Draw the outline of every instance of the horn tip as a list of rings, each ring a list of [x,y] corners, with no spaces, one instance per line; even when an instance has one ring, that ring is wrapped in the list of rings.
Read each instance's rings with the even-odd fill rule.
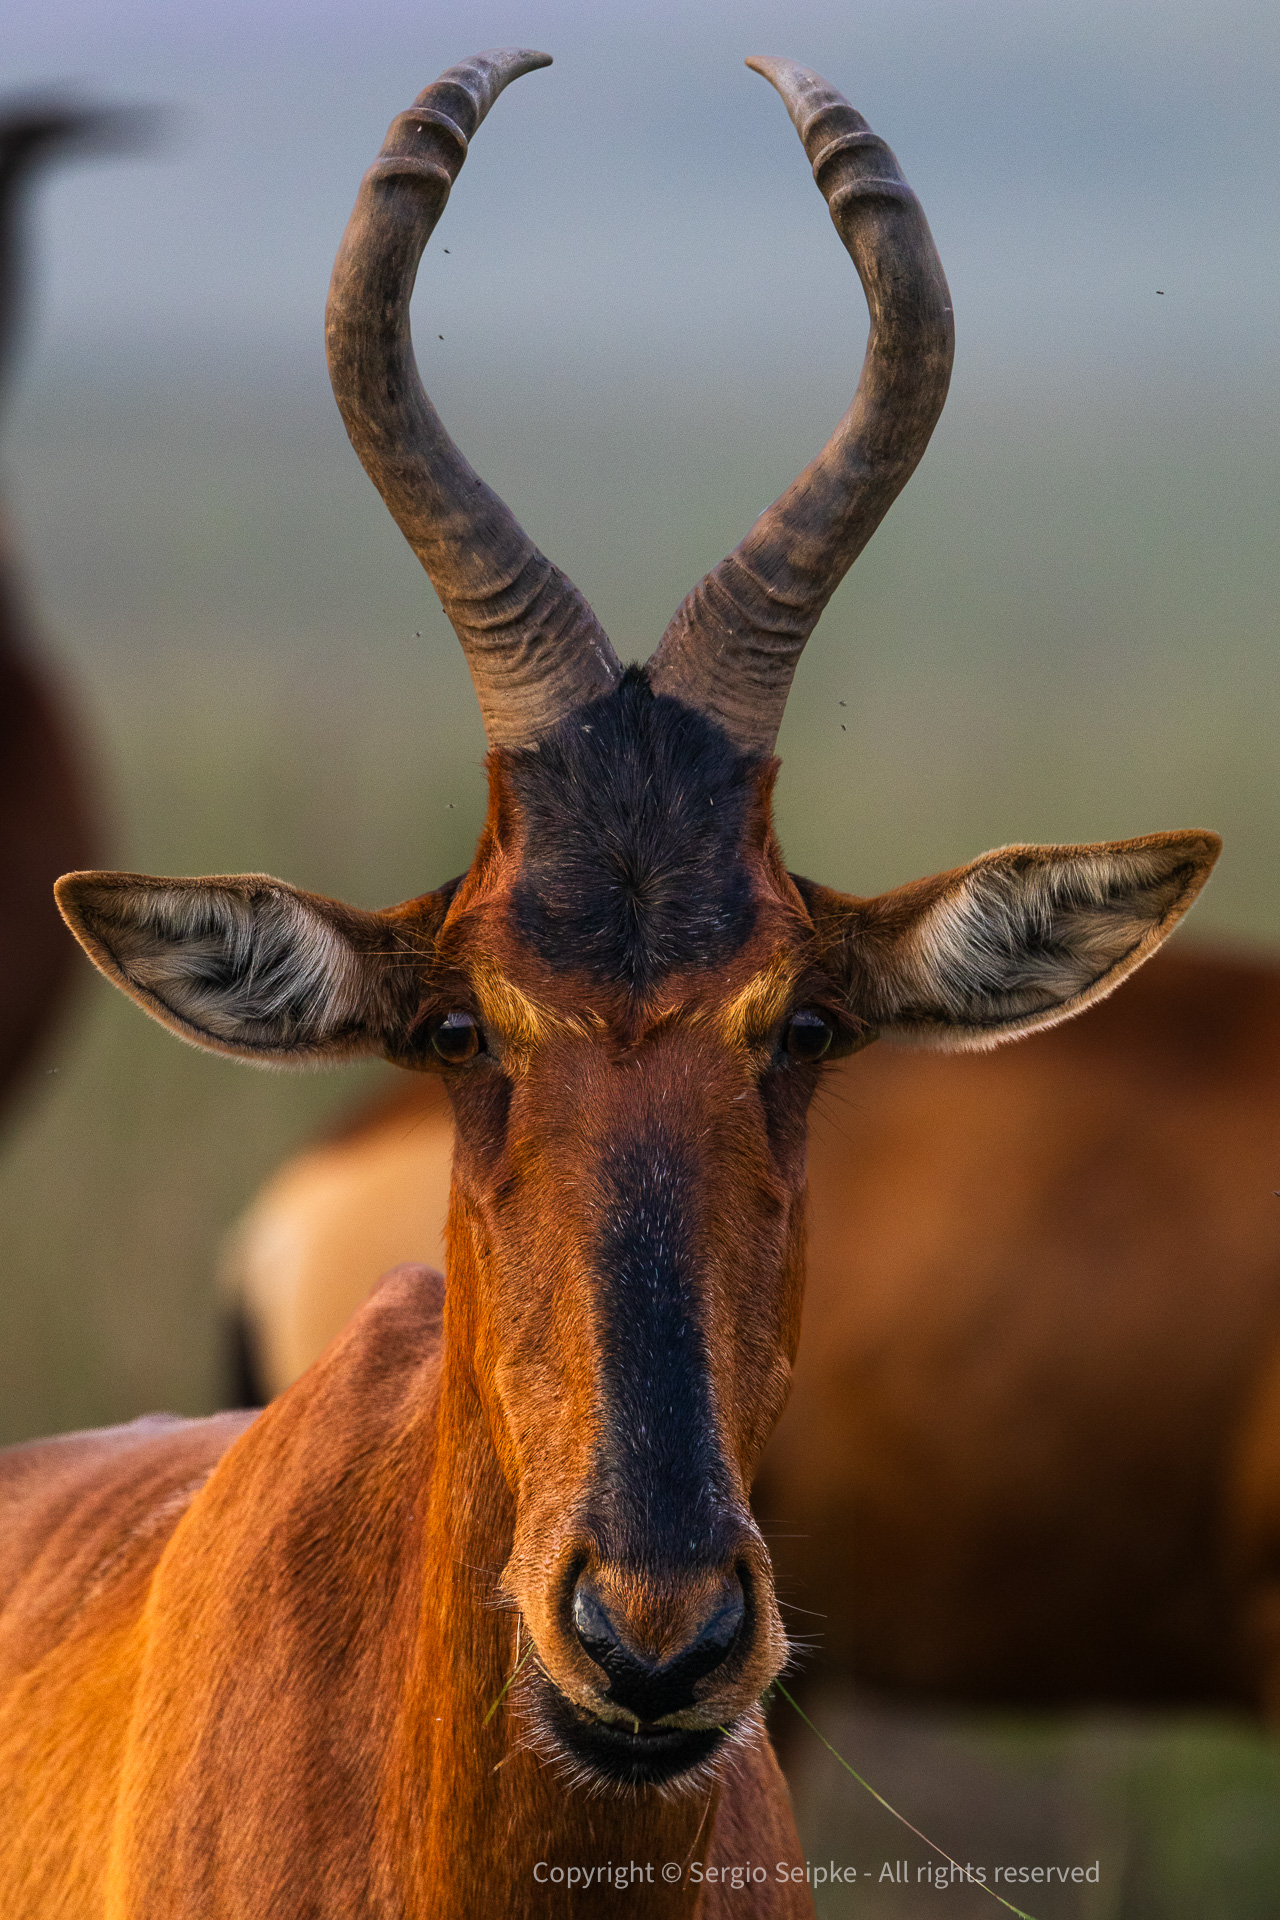
[[[768,81],[776,89],[794,120],[802,104],[815,88],[826,85],[820,77],[794,60],[781,56],[752,56],[747,58],[745,64]]]
[[[850,105],[845,97],[818,73],[789,58],[778,56],[751,56],[745,64],[770,82],[780,96],[802,140],[806,140],[814,117],[826,107]]]
[[[547,52],[523,47],[506,47],[492,50],[475,57],[479,59],[491,61],[509,71],[512,78],[521,77],[526,73],[550,66],[553,62],[553,56]]]
[[[791,71],[796,71],[797,63],[783,56],[747,56],[744,64],[776,86]]]

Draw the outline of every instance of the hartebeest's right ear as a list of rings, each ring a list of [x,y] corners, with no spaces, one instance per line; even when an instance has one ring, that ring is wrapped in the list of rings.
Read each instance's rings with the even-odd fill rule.
[[[64,876],[54,889],[63,918],[99,969],[157,1020],[191,1043],[260,1064],[300,1064],[367,1053],[400,1053],[420,1001],[422,974],[448,898],[434,895],[381,912],[360,911],[262,875],[167,880],[129,873],[81,872]]]

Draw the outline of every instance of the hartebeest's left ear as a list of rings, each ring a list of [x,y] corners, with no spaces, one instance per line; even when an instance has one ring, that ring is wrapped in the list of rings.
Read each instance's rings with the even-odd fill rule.
[[[381,912],[360,911],[262,875],[170,880],[125,873],[83,872],[64,875],[55,888],[59,908],[72,931],[100,970],[163,1025],[198,1046],[262,1064],[299,1064],[366,1053],[396,1053],[417,1011],[424,961],[446,902],[437,895]]]
[[[815,919],[827,940],[835,936],[848,985],[850,1011],[885,1037],[947,1049],[977,1049],[1062,1021],[1108,993],[1155,950],[1194,901],[1221,849],[1220,838],[1204,831],[1072,847],[1014,846],[986,854],[964,868],[866,900],[809,896]]]

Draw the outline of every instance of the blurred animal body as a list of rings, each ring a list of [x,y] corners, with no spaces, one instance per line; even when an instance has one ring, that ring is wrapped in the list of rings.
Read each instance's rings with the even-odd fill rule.
[[[874,899],[847,897],[787,873],[771,826],[772,748],[798,654],[828,598],[919,460],[945,397],[952,347],[950,299],[923,215],[888,149],[825,81],[783,59],[752,62],[782,94],[868,297],[872,327],[855,401],[822,453],[683,604],[647,666],[623,669],[588,606],[466,464],[420,389],[407,310],[417,263],[480,122],[506,84],[547,57],[508,49],[453,67],[396,120],[362,188],[334,269],[327,324],[331,380],[354,447],[432,579],[466,651],[489,737],[490,808],[472,866],[461,879],[382,912],[360,911],[257,874],[189,881],[81,872],[59,882],[62,912],[97,966],[153,1016],[198,1046],[277,1065],[371,1054],[442,1076],[455,1122],[445,1286],[422,1266],[388,1277],[325,1356],[264,1412],[41,1443],[9,1460],[0,1765],[8,1822],[0,1906],[14,1915],[562,1914],[571,1870],[639,1862],[647,1914],[786,1914],[812,1911],[789,1809],[758,1702],[788,1656],[768,1556],[747,1491],[786,1396],[800,1329],[806,1116],[824,1064],[884,1033],[963,1049],[1054,1023],[1101,996],[1152,952],[1199,892],[1219,847],[1198,831],[1081,848],[1010,848]],[[764,1859],[770,1874],[737,1891],[682,1866]]]
[[[1254,1484],[1262,1460],[1280,1465],[1280,1419],[1257,1416],[1280,1347],[1280,967],[1177,947],[1083,1020],[942,1076],[943,1061],[877,1050],[812,1132],[808,1326],[791,1406],[757,1482],[757,1510],[777,1531],[780,1592],[819,1613],[815,1669],[916,1696],[993,1705],[1275,1706],[1280,1703],[1280,1638],[1263,1630],[1280,1569],[1280,1501]]]
[[[0,921],[0,1097],[7,1093],[30,1060],[68,986],[71,957],[52,897],[53,881],[70,865],[80,865],[95,856],[99,835],[82,746],[64,696],[40,661],[35,622],[28,608],[8,527],[0,516],[0,891],[5,905]],[[0,401],[12,371],[23,283],[19,225],[22,196],[34,170],[48,159],[116,137],[132,117],[61,105],[16,101],[0,107]]]

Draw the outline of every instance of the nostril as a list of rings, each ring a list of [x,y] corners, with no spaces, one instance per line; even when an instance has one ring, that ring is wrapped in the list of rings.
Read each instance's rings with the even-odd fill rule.
[[[585,1652],[609,1679],[608,1698],[639,1718],[651,1721],[694,1705],[694,1686],[724,1663],[739,1644],[748,1610],[741,1581],[735,1576],[726,1581],[714,1605],[704,1615],[694,1634],[665,1659],[647,1657],[632,1646],[585,1577],[575,1588],[571,1611],[574,1631]]]
[[[623,1651],[622,1643],[613,1623],[596,1597],[584,1583],[580,1581],[575,1592],[572,1605],[572,1618],[576,1635],[588,1654],[608,1672],[610,1660]]]
[[[745,1614],[745,1599],[740,1582],[735,1579],[721,1606],[704,1625],[696,1638],[690,1651],[700,1649],[714,1655],[717,1663],[725,1657],[737,1638],[742,1626]]]

